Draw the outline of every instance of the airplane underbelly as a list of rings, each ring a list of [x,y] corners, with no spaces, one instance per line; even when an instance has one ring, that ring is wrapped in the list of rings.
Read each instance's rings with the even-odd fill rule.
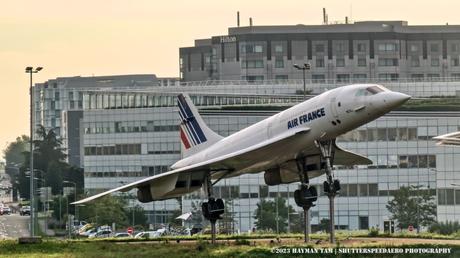
[[[257,173],[273,167],[278,166],[288,161],[296,158],[300,154],[298,153],[307,152],[307,153],[311,150],[318,149],[315,145],[314,140],[310,135],[306,135],[302,137],[289,141],[287,141],[282,143],[274,144],[266,151],[262,151],[258,153],[254,153],[251,161],[246,164],[242,163],[231,176],[235,176],[246,173]]]

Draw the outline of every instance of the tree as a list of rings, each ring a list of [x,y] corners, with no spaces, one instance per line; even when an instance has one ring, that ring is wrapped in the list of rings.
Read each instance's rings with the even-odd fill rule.
[[[24,162],[24,156],[23,152],[27,151],[29,148],[29,143],[30,139],[27,135],[23,135],[21,136],[16,138],[15,142],[9,143],[5,150],[3,150],[3,157],[6,162],[7,166],[7,172],[12,170],[8,170],[8,167],[12,165],[13,164],[22,165]]]
[[[168,224],[171,226],[177,227],[182,226],[182,220],[176,218],[182,215],[182,210],[178,209],[174,210],[173,213],[169,216],[168,220]]]
[[[278,205],[278,228],[279,232],[287,232],[287,219],[288,213],[293,213],[295,210],[290,206],[288,207],[284,198],[277,197],[274,201],[268,201],[263,199],[258,203],[254,214],[255,224],[258,230],[266,230],[277,231],[277,219],[276,221],[277,210],[276,206]]]
[[[125,214],[128,219],[130,225],[134,226],[139,225],[143,227],[147,225],[148,218],[147,217],[145,214],[145,210],[140,205],[136,204],[133,208],[132,206],[130,207],[131,208],[125,209]]]
[[[201,207],[201,203],[197,201],[192,201],[191,206],[191,211],[192,215],[191,220],[192,225],[197,224],[201,224],[204,228],[205,224],[206,220],[204,220],[204,219]]]
[[[233,199],[228,199],[225,201],[224,212],[222,215],[222,219],[218,221],[219,228],[219,232],[222,234],[231,234],[234,232],[235,228],[235,221],[234,217],[236,212],[232,212],[231,208],[233,205]]]
[[[386,206],[390,213],[392,214],[390,218],[397,221],[397,225],[400,229],[407,228],[410,224],[418,229],[422,226],[427,226],[431,224],[435,221],[436,211],[436,205],[434,201],[434,196],[430,194],[430,191],[421,189],[421,184],[416,186],[403,186],[398,190],[394,192],[393,197],[394,197]]]
[[[37,131],[38,138],[34,142],[34,171],[38,173],[36,177],[44,178],[46,182],[46,186],[50,186],[54,195],[62,193],[63,184],[63,180],[71,181],[76,183],[76,188],[77,194],[81,194],[83,187],[83,170],[80,168],[73,167],[66,163],[65,160],[66,156],[61,147],[61,142],[58,138],[53,129],[47,130],[42,126],[40,126]],[[30,179],[26,178],[30,169],[29,163],[30,151],[24,151],[24,165],[21,167],[18,179],[18,188],[23,198],[29,198]],[[43,180],[41,180],[37,183],[38,187],[42,187]]]
[[[121,197],[108,195],[89,203],[85,206],[79,207],[79,219],[88,221],[97,225],[112,225],[112,223],[116,223],[117,227],[127,227],[130,223],[127,214],[130,209],[126,209],[127,205],[126,201]]]
[[[10,176],[11,183],[14,190],[12,195],[17,196],[16,190],[17,190],[19,186],[20,172],[19,168],[23,167],[25,161],[25,157],[24,153],[30,148],[29,145],[30,139],[27,135],[23,135],[16,138],[15,142],[10,143],[4,151],[3,149],[3,157],[6,162],[6,171]],[[28,196],[29,191],[27,190],[24,195]]]

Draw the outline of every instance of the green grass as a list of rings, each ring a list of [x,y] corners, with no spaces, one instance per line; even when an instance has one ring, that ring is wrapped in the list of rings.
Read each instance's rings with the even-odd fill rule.
[[[204,241],[199,241],[192,243],[178,244],[174,243],[142,242],[135,243],[125,242],[116,243],[105,241],[57,241],[47,240],[40,244],[20,245],[15,241],[10,240],[0,241],[0,257],[25,257],[29,258],[48,257],[61,257],[76,258],[80,257],[89,258],[121,257],[119,258],[136,257],[191,257],[195,258],[200,257],[217,257],[221,258],[232,257],[300,257],[299,255],[288,254],[282,255],[273,253],[273,248],[291,248],[294,246],[279,246],[267,244],[259,244],[255,246],[245,244],[239,245],[230,245],[224,244],[212,245]],[[441,257],[460,257],[460,248],[456,246],[419,244],[417,245],[404,245],[399,248],[423,248],[448,247],[453,248],[451,255],[442,255]],[[315,254],[307,257],[370,257],[369,255],[363,255],[349,254],[337,256],[336,254]],[[422,255],[418,254],[410,255],[405,254],[403,257],[432,257],[432,255]],[[397,257],[393,255],[379,255],[373,257]],[[372,244],[365,247],[383,247],[380,245],[376,244]],[[314,247],[306,245],[297,245],[296,247]]]

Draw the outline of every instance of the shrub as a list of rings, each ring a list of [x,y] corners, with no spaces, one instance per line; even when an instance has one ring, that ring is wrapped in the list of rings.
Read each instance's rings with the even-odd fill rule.
[[[377,237],[379,234],[379,229],[377,228],[372,227],[369,231],[368,236],[371,237]]]
[[[431,225],[428,230],[433,233],[438,233],[444,235],[449,235],[454,233],[460,230],[460,225],[458,221],[448,221],[444,222],[437,222]]]

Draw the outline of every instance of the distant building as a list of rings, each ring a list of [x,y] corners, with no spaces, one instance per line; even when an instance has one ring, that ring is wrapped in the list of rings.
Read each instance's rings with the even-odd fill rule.
[[[80,166],[80,158],[79,119],[81,119],[83,107],[83,93],[89,90],[111,90],[119,88],[128,89],[140,89],[153,88],[161,86],[170,86],[178,84],[178,78],[158,78],[153,74],[142,74],[138,75],[123,75],[101,76],[83,77],[79,76],[71,77],[59,77],[55,79],[51,79],[43,83],[36,83],[34,89],[34,99],[35,103],[34,110],[34,122],[37,128],[40,125],[44,126],[47,130],[54,129],[55,133],[63,140],[64,146],[69,155],[68,159],[69,163],[76,166]],[[67,118],[69,121],[62,121]],[[66,128],[61,128],[63,124]]]
[[[412,79],[417,80],[429,79],[436,80],[441,77],[451,77],[460,78],[460,25],[410,25],[405,21],[365,21],[346,24],[269,26],[232,27],[228,29],[228,35],[214,36],[208,39],[196,40],[194,47],[184,47],[179,49],[180,77],[182,81],[226,80],[269,80],[302,79],[302,73],[293,68],[293,64],[311,63],[311,71],[307,73],[307,79],[322,81],[326,80],[351,81]]]

